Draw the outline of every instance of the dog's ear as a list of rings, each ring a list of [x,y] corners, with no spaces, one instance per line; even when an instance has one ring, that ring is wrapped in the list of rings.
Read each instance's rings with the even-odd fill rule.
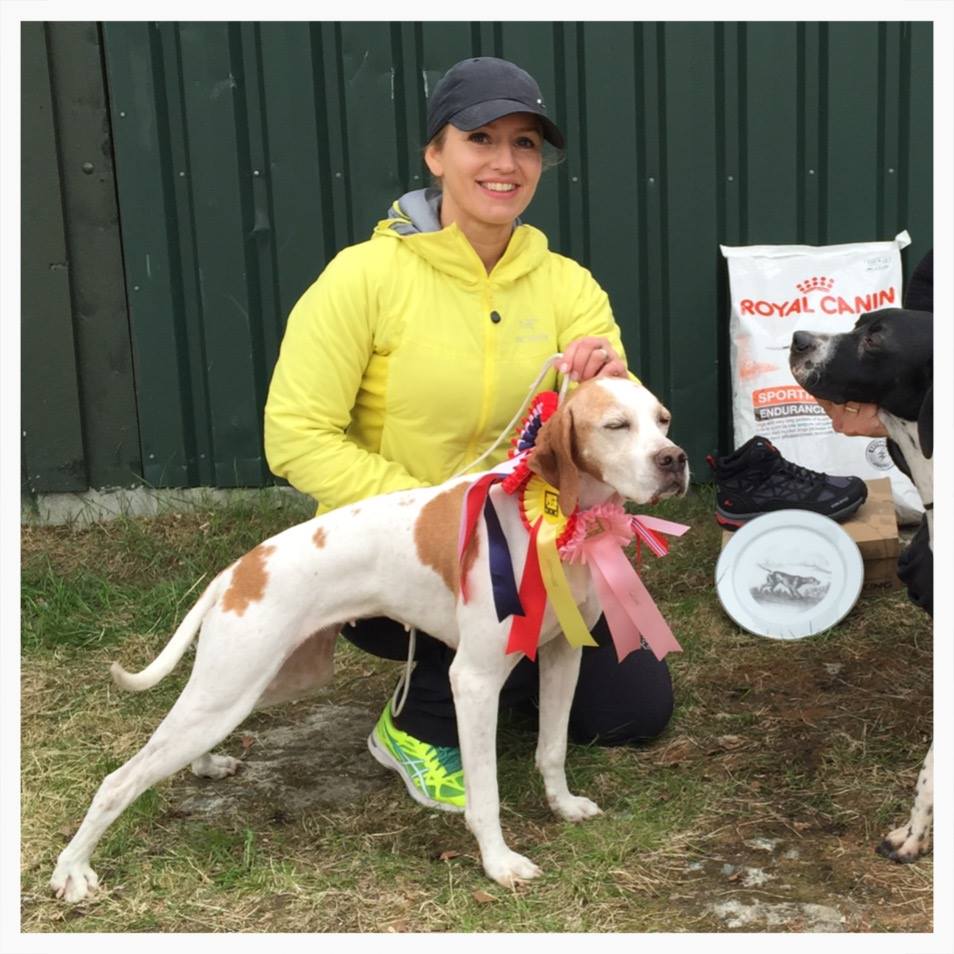
[[[922,452],[927,460],[933,456],[933,382],[928,388],[920,408],[917,424],[918,437]]]
[[[559,490],[559,506],[564,515],[569,516],[576,508],[579,496],[580,484],[579,471],[574,461],[573,448],[573,421],[571,408],[564,404],[542,426],[537,436],[535,445],[528,461],[528,468]]]

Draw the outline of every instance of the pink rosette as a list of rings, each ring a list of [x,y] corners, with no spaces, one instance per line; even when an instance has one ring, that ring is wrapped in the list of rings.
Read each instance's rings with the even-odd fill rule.
[[[631,518],[618,503],[606,503],[577,513],[576,526],[560,549],[561,558],[567,562],[585,564],[590,568],[595,587],[620,661],[645,642],[660,661],[669,651],[681,651],[681,647],[624,552],[624,548],[642,528],[635,527],[633,522],[647,518]],[[687,527],[650,518],[653,530],[681,534]]]
[[[608,502],[577,513],[577,518],[572,532],[560,548],[560,558],[569,563],[586,563],[585,545],[587,540],[599,534],[606,533],[610,534],[620,548],[627,546],[633,537],[631,518],[619,504]]]

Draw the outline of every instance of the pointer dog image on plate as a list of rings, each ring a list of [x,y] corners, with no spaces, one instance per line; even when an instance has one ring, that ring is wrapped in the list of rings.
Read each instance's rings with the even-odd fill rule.
[[[854,402],[878,405],[878,416],[890,436],[888,449],[898,465],[910,475],[926,510],[929,539],[933,542],[933,315],[926,312],[892,308],[863,314],[849,333],[833,334],[795,331],[790,350],[790,367],[797,382],[815,397],[839,403]],[[889,833],[879,847],[879,852],[898,862],[911,862],[930,850],[933,808],[933,743],[919,773],[914,804],[908,823]]]

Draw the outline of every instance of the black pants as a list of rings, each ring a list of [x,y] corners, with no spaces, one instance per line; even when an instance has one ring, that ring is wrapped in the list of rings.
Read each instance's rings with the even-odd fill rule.
[[[897,570],[898,576],[907,588],[909,598],[933,617],[933,554],[931,548],[926,514],[918,530],[907,547],[899,555]]]
[[[605,620],[602,616],[592,631],[598,647],[585,647],[570,717],[569,734],[574,742],[611,746],[657,737],[668,724],[673,708],[673,693],[668,667],[646,649],[638,650],[619,663]],[[415,655],[416,662],[404,708],[394,721],[398,728],[437,747],[459,745],[449,671],[455,652],[431,636],[418,632]],[[359,621],[356,627],[346,626],[342,635],[359,648],[379,657],[398,660],[407,659],[409,637],[402,625],[384,617]],[[532,705],[538,697],[538,671],[536,663],[524,657],[514,668],[501,691],[500,707],[518,707]]]

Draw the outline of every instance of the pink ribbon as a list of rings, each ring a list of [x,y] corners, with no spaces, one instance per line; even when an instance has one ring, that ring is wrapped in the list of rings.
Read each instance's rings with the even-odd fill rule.
[[[655,555],[662,556],[668,552],[668,544],[657,533],[680,536],[688,530],[688,526],[644,515],[631,517],[617,504],[607,503],[579,513],[575,534],[560,550],[561,558],[568,562],[586,564],[590,569],[594,583],[620,662],[645,641],[658,660],[662,660],[669,651],[681,651],[681,647],[643,583],[625,555],[623,548],[635,537],[646,544]]]

